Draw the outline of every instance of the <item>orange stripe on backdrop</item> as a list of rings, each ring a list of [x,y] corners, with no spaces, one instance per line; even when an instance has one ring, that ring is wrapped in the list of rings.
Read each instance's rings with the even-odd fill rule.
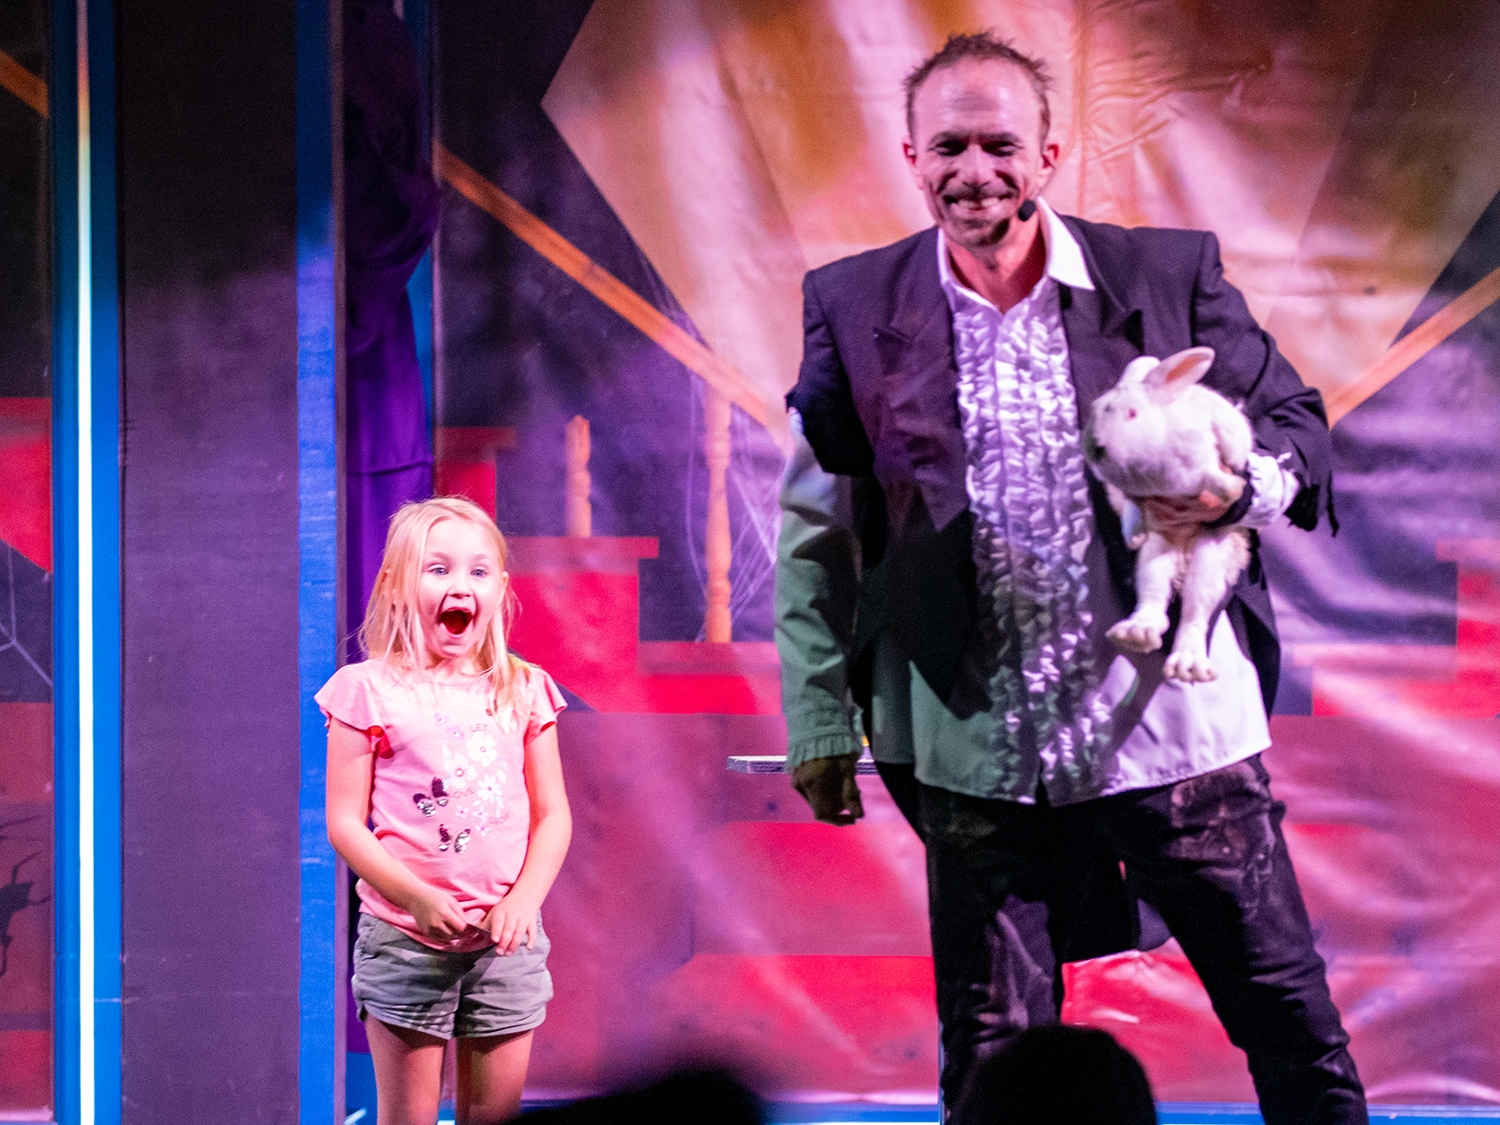
[[[1496,269],[1393,345],[1355,381],[1329,396],[1327,404],[1330,425],[1333,425],[1428,353],[1432,349],[1500,298],[1500,269]]]
[[[0,49],[0,85],[44,117],[49,115],[47,84],[23,66],[9,54]]]
[[[445,148],[439,145],[436,152],[437,170],[461,195],[503,224],[517,236],[674,357],[765,427],[769,417],[765,402],[740,373],[515,200]]]
[[[767,405],[737,371],[545,223],[441,145],[436,154],[439,174],[475,205],[487,212],[678,360],[733,401],[764,427],[768,423]],[[1328,397],[1327,408],[1331,426],[1337,422],[1500,298],[1500,269],[1496,269],[1395,344],[1357,380]],[[5,52],[0,50],[0,85],[44,117],[49,113],[47,84]]]

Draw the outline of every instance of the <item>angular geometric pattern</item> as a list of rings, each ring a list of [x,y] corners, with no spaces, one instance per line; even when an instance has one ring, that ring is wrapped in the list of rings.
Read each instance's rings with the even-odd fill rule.
[[[7,544],[0,541],[0,702],[50,702],[52,698],[52,576]]]
[[[801,340],[799,279],[806,267],[890,241],[930,222],[900,157],[900,77],[948,32],[995,25],[1054,65],[1054,130],[1065,156],[1046,196],[1060,209],[1098,220],[1215,230],[1231,277],[1308,381],[1330,395],[1363,386],[1373,363],[1500,266],[1500,73],[1494,52],[1500,8],[1457,0],[1392,23],[1383,7],[1344,5],[1338,34],[1247,1],[1216,5],[1209,29],[1201,6],[1177,0],[989,1],[943,8],[900,0],[815,0],[785,5],[697,0],[595,0],[541,105],[604,198],[712,348],[772,395],[795,379]],[[1390,1102],[1500,1100],[1500,1045],[1486,1019],[1500,962],[1500,881],[1489,872],[1497,845],[1493,717],[1500,712],[1500,451],[1500,303],[1474,316],[1344,415],[1333,432],[1340,535],[1272,529],[1264,544],[1287,656],[1268,765],[1289,808],[1288,835],[1358,1061],[1375,1097]],[[750,810],[700,843],[726,859],[713,884],[694,887],[691,956],[654,993],[701,1034],[748,1019],[777,1034],[787,1082],[804,1089],[902,1091],[910,1077],[864,1070],[897,1040],[879,1036],[840,1056],[844,995],[877,933],[845,887],[879,886],[870,899],[901,907],[894,854],[844,855],[844,837],[818,838],[810,826],[765,824]],[[1229,1045],[1181,952],[1174,947],[1074,967],[1068,1017],[1110,1028],[1140,1052],[1166,1100],[1249,1099],[1242,1057]],[[815,979],[841,982],[829,995],[793,980],[791,966],[826,958]]]
[[[594,535],[656,538],[659,554],[641,567],[641,637],[649,641],[692,641],[704,625],[704,515],[708,501],[703,385],[695,374],[503,225],[455,193],[449,196],[441,230],[439,318],[444,349],[437,420],[444,427],[502,427],[516,432],[514,445],[496,452],[497,518],[506,534],[547,537],[563,533],[564,428],[575,414],[591,421],[590,494]],[[688,335],[701,341],[704,335],[606,201],[539,104],[592,3],[585,0],[539,6],[509,1],[494,5],[440,6],[435,10],[441,134],[445,148]],[[736,409],[729,470],[734,640],[770,640],[770,558],[776,523],[775,492],[782,456],[767,433]]]

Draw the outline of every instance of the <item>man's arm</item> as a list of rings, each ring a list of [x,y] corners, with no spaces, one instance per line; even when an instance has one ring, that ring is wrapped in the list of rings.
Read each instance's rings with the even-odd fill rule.
[[[820,820],[848,824],[862,814],[853,765],[862,747],[854,731],[849,685],[849,669],[859,588],[859,544],[852,529],[851,480],[823,471],[802,433],[799,415],[792,413],[793,450],[781,491],[782,521],[778,541],[775,589],[775,638],[781,665],[783,709],[788,723],[788,771]]]
[[[1240,292],[1224,279],[1216,236],[1204,235],[1193,299],[1193,342],[1213,347],[1218,357],[1207,383],[1233,400],[1241,401],[1253,428],[1261,459],[1252,467],[1251,484],[1241,512],[1229,512],[1227,521],[1262,527],[1283,511],[1294,524],[1311,531],[1326,510],[1333,525],[1330,437],[1321,395],[1306,385],[1269,336],[1254,320]],[[1256,492],[1276,490],[1276,500],[1253,503]]]
[[[811,271],[804,277],[804,350],[797,383],[787,397],[787,404],[800,414],[804,434],[822,468],[833,473],[860,476],[870,472],[874,463],[872,446],[854,402],[851,386],[818,290],[818,271]]]
[[[783,516],[778,545],[775,609],[775,634],[782,666],[783,704],[789,735],[787,766],[795,787],[809,802],[818,820],[847,825],[863,815],[855,773],[861,743],[853,728],[850,671],[861,579],[860,540],[854,529],[851,477],[868,472],[873,460],[870,444],[857,412],[834,334],[819,297],[815,271],[804,279],[804,351],[797,384],[789,396],[794,446],[781,493]]]

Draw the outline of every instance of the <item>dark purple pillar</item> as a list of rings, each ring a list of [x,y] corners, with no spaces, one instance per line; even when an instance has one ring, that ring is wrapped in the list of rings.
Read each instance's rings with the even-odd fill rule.
[[[299,834],[297,305],[294,0],[204,4],[196,0],[118,0],[123,509],[123,1119],[126,1125],[294,1124],[298,1115]]]

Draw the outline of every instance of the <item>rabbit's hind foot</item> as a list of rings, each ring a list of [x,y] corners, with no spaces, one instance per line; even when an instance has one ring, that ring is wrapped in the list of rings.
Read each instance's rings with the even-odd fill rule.
[[[1163,677],[1190,683],[1203,683],[1216,679],[1216,673],[1211,666],[1207,652],[1200,646],[1184,646],[1178,645],[1164,663]]]
[[[1147,653],[1160,649],[1168,623],[1165,614],[1159,616],[1144,614],[1138,609],[1135,613],[1108,629],[1107,635],[1119,648],[1132,652]]]

